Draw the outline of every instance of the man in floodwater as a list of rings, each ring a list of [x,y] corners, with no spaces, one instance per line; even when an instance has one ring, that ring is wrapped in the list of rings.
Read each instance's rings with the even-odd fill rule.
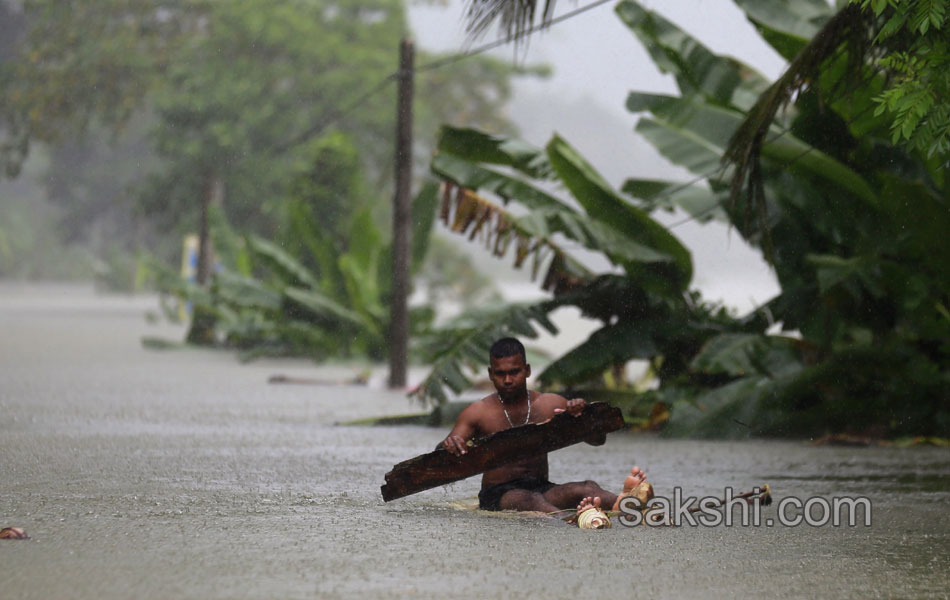
[[[489,377],[497,391],[467,407],[459,416],[452,430],[442,443],[443,447],[452,454],[461,455],[467,452],[466,442],[475,437],[482,437],[520,425],[545,422],[558,413],[566,411],[578,417],[586,404],[583,399],[568,400],[557,394],[528,391],[526,381],[531,373],[523,345],[515,338],[504,338],[495,342],[490,349]],[[550,512],[577,507],[579,513],[591,506],[617,510],[621,498],[631,493],[645,478],[643,471],[635,465],[624,481],[622,494],[610,493],[591,480],[559,484],[550,483],[547,454],[526,459],[487,471],[483,475],[478,507],[485,510],[508,510]],[[597,445],[603,441],[588,442]]]

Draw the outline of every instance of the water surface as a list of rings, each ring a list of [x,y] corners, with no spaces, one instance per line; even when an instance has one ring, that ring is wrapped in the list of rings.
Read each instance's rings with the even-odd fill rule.
[[[615,528],[608,531],[581,531],[553,521],[460,510],[456,500],[470,501],[478,491],[477,478],[388,503],[382,502],[378,489],[392,464],[431,449],[447,432],[423,427],[339,427],[339,421],[414,410],[402,394],[372,388],[268,385],[272,373],[341,380],[354,374],[347,366],[319,367],[297,361],[265,361],[242,366],[230,354],[197,350],[151,351],[141,348],[140,335],[182,336],[180,328],[147,326],[142,316],[152,299],[98,298],[87,291],[64,287],[0,288],[0,526],[24,526],[31,541],[0,541],[4,577],[1,598],[224,598],[487,597],[578,598],[582,597],[725,598],[748,594],[760,598],[946,598],[950,587],[950,451],[933,448],[815,448],[799,442],[721,442],[673,441],[613,433],[604,447],[575,446],[550,455],[553,480],[593,479],[615,489],[633,463],[646,469],[661,495],[680,485],[687,494],[721,495],[726,485],[745,490],[766,481],[781,496],[868,496],[873,502],[872,527],[747,527]]]

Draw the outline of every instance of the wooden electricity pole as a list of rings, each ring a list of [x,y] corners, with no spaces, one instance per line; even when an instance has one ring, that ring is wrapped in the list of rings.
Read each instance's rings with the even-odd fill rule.
[[[389,364],[390,369],[389,384],[391,388],[405,387],[407,382],[409,324],[408,301],[410,286],[412,131],[412,117],[414,53],[412,41],[405,37],[400,44],[400,63],[398,77],[398,92],[395,160],[395,192],[393,206],[393,230],[392,253],[393,262],[392,289],[389,340],[390,349]]]

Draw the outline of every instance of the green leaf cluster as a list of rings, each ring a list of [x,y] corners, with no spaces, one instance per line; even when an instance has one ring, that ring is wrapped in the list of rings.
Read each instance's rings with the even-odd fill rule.
[[[906,146],[931,157],[936,156],[946,158],[950,153],[950,107],[946,99],[950,91],[950,37],[945,26],[950,8],[948,0],[860,0],[861,9],[872,11],[881,23],[873,42],[885,51],[878,62],[890,75],[889,84],[875,100],[878,105],[875,115],[887,113],[892,119],[891,127],[893,143],[903,142]]]
[[[945,435],[950,429],[950,247],[944,238],[950,227],[950,186],[940,162],[892,139],[888,120],[875,116],[876,98],[886,90],[887,80],[860,62],[856,87],[853,59],[845,53],[828,62],[813,87],[806,88],[779,118],[769,118],[754,167],[761,182],[756,196],[736,200],[718,167],[749,115],[772,103],[777,87],[737,60],[716,55],[682,29],[630,0],[622,1],[616,11],[664,70],[676,78],[679,96],[631,92],[626,106],[641,115],[637,130],[671,161],[708,180],[703,185],[631,178],[619,193],[610,190],[592,168],[557,136],[543,151],[483,134],[445,130],[432,170],[462,191],[444,201],[443,214],[453,230],[475,237],[488,229],[490,247],[509,234],[530,241],[519,247],[555,249],[554,268],[570,248],[564,240],[605,255],[618,270],[600,275],[578,270],[569,277],[548,271],[545,283],[570,281],[571,285],[549,286],[555,297],[534,307],[547,312],[570,304],[604,324],[585,342],[554,360],[540,377],[545,384],[587,388],[631,359],[646,360],[660,387],[644,393],[625,393],[633,417],[654,426],[654,414],[671,415],[665,429],[668,434],[719,437],[820,435],[841,432],[880,436]],[[770,260],[782,292],[758,310],[739,319],[702,302],[697,292],[684,293],[690,280],[670,235],[650,218],[649,211],[681,209],[699,220],[724,220]],[[788,55],[802,52],[835,15],[824,2],[756,2],[738,1],[767,42]],[[468,346],[454,355],[449,331],[442,359],[475,363],[485,348]],[[520,205],[530,213],[516,218],[479,195],[492,194],[501,202]],[[500,310],[483,323],[486,331],[497,331],[506,314]],[[557,182],[572,195],[562,200],[546,192]],[[455,390],[465,382],[457,370],[445,378]],[[616,237],[587,235],[601,226]],[[826,90],[849,90],[828,100]],[[622,388],[606,395],[625,398]],[[481,347],[491,340],[474,337]]]
[[[363,181],[351,172],[358,169],[358,157],[337,137],[317,146],[314,158],[315,170],[299,173],[294,189],[298,190],[285,215],[286,234],[274,242],[253,234],[236,235],[219,208],[212,212],[212,236],[219,261],[209,290],[185,280],[169,269],[153,263],[162,290],[190,302],[196,311],[212,316],[214,341],[223,346],[239,349],[245,359],[261,356],[303,356],[317,360],[354,358],[381,360],[387,356],[391,259],[390,247],[366,207],[340,205],[335,219],[322,219],[325,202],[319,202],[327,187],[344,193],[339,202],[346,202],[347,183]],[[438,187],[430,183],[415,197],[414,206],[421,214],[434,213]],[[417,332],[428,327],[434,315],[428,307],[413,309],[410,321]],[[428,238],[432,223],[420,218],[412,232],[417,239]],[[328,163],[339,165],[338,181],[319,167]],[[420,264],[424,256],[420,254],[415,264]]]
[[[690,362],[686,377],[667,379],[653,395],[672,407],[668,433],[710,436],[783,435],[819,435],[830,432],[857,432],[891,436],[914,432],[946,432],[950,424],[946,401],[950,388],[950,323],[941,310],[948,296],[948,245],[938,237],[950,226],[948,183],[939,162],[886,134],[891,124],[873,113],[887,82],[869,68],[856,85],[848,55],[828,62],[818,81],[771,124],[760,149],[761,213],[750,219],[751,197],[731,202],[729,190],[714,178],[709,183],[707,203],[751,244],[762,248],[775,270],[783,292],[741,323],[756,326],[742,334],[730,330],[708,340]],[[668,159],[703,175],[703,168],[721,158],[750,110],[745,103],[703,93],[678,74],[680,97],[655,99],[632,93],[628,108],[649,113],[638,127]],[[821,7],[791,2],[760,3],[739,2],[764,38],[781,51],[801,52],[822,26]],[[625,1],[617,11],[648,48],[663,42],[641,23],[655,17]],[[689,213],[698,205],[695,195],[666,198]],[[655,206],[660,183],[639,186],[648,205]],[[824,93],[835,89],[848,91],[830,101]],[[778,334],[765,334],[768,326],[779,329]],[[674,68],[699,69],[693,64]]]

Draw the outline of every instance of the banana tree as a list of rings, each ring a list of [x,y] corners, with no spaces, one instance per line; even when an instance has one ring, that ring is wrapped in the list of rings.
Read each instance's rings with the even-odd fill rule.
[[[605,323],[586,343],[560,357],[542,375],[542,382],[579,384],[614,364],[633,358],[648,358],[660,376],[660,389],[641,395],[644,408],[659,402],[672,409],[668,433],[711,436],[810,435],[835,432],[946,434],[950,429],[950,271],[950,246],[941,238],[950,228],[948,183],[938,163],[894,145],[883,116],[874,114],[874,98],[885,82],[871,70],[855,84],[847,57],[831,61],[820,75],[823,90],[849,85],[849,102],[820,103],[818,95],[805,90],[783,114],[768,119],[754,164],[757,183],[752,195],[735,195],[731,169],[721,167],[732,139],[772,85],[755,70],[732,58],[716,55],[674,24],[630,1],[620,2],[616,12],[649,51],[660,69],[675,76],[680,95],[630,93],[626,107],[642,115],[636,129],[670,160],[706,181],[692,185],[646,179],[629,179],[617,193],[558,136],[543,151],[473,132],[445,130],[431,169],[458,190],[443,199],[443,214],[456,231],[482,236],[502,256],[506,239],[517,239],[516,264],[545,251],[552,255],[543,281],[555,298],[533,307],[544,312],[570,303]],[[654,237],[649,211],[680,208],[698,220],[722,219],[762,253],[775,270],[783,292],[756,312],[736,320],[715,312],[686,291],[690,272],[668,233]],[[765,39],[784,54],[803,46],[834,13],[816,2],[740,3]],[[583,272],[568,243],[604,254],[615,272],[597,275]],[[560,201],[546,191],[560,183],[573,197]],[[497,311],[488,324],[497,331],[505,316]],[[506,212],[505,202],[520,205],[527,213]],[[462,360],[481,360],[469,345]],[[459,388],[464,380],[455,377],[448,387]],[[443,365],[454,355],[442,353]]]
[[[240,236],[233,233],[220,211],[213,215],[212,236],[220,261],[209,291],[192,284],[157,264],[160,288],[185,298],[215,317],[215,338],[221,344],[241,350],[244,360],[263,355],[306,356],[319,360],[329,357],[357,357],[379,360],[386,357],[389,291],[389,246],[367,208],[358,210],[352,215],[345,248],[337,247],[328,239],[327,232],[314,222],[315,214],[299,203],[290,202],[288,227],[295,242],[290,249],[256,235]],[[413,265],[417,270],[422,263],[433,219],[420,218],[414,224]],[[414,208],[420,215],[435,214],[438,186],[429,181],[414,199]],[[412,310],[411,323],[417,332],[425,329],[432,322],[433,312],[430,307],[419,307]]]
[[[946,309],[950,291],[950,248],[940,237],[950,226],[949,189],[940,165],[893,145],[885,118],[874,114],[874,98],[885,83],[872,69],[855,85],[852,66],[844,58],[827,64],[820,77],[824,90],[850,86],[847,102],[820,103],[816,92],[805,91],[783,116],[769,120],[756,163],[759,187],[754,196],[735,199],[730,186],[714,176],[705,189],[658,199],[670,183],[630,180],[623,188],[649,206],[677,206],[694,214],[711,206],[709,215],[728,221],[751,244],[760,248],[775,270],[783,291],[764,308],[781,329],[780,335],[739,335],[730,333],[711,339],[691,363],[691,372],[726,378],[729,383],[706,390],[682,385],[666,386],[673,416],[670,432],[710,435],[798,435],[850,430],[883,434],[946,432],[950,427],[946,401],[950,388],[950,319]],[[716,56],[673,24],[627,0],[616,8],[620,17],[643,42],[661,69],[675,75],[680,96],[629,94],[627,108],[644,114],[637,128],[665,157],[699,175],[709,175],[729,153],[730,143],[750,115],[762,109],[764,96],[750,105],[748,92],[771,93],[752,69],[732,59]],[[767,42],[786,54],[801,49],[833,14],[830,8],[813,3],[776,2],[768,4],[740,2]]]
[[[488,135],[474,130],[443,127],[430,168],[443,180],[441,219],[449,229],[486,245],[498,258],[510,257],[516,267],[528,267],[553,298],[530,305],[503,306],[480,313],[470,313],[431,336],[424,346],[435,367],[416,393],[422,400],[445,401],[447,388],[458,393],[471,383],[465,368],[482,364],[492,340],[508,333],[533,338],[542,330],[557,333],[547,315],[559,308],[572,305],[603,324],[588,340],[550,364],[539,376],[544,385],[586,386],[598,380],[604,372],[633,359],[651,360],[662,374],[680,372],[702,343],[732,320],[723,312],[701,302],[697,294],[687,291],[693,268],[688,250],[660,224],[607,183],[585,159],[560,136],[555,135],[543,150],[520,141]],[[582,250],[602,255],[611,265],[611,271],[596,273],[580,257]]]

